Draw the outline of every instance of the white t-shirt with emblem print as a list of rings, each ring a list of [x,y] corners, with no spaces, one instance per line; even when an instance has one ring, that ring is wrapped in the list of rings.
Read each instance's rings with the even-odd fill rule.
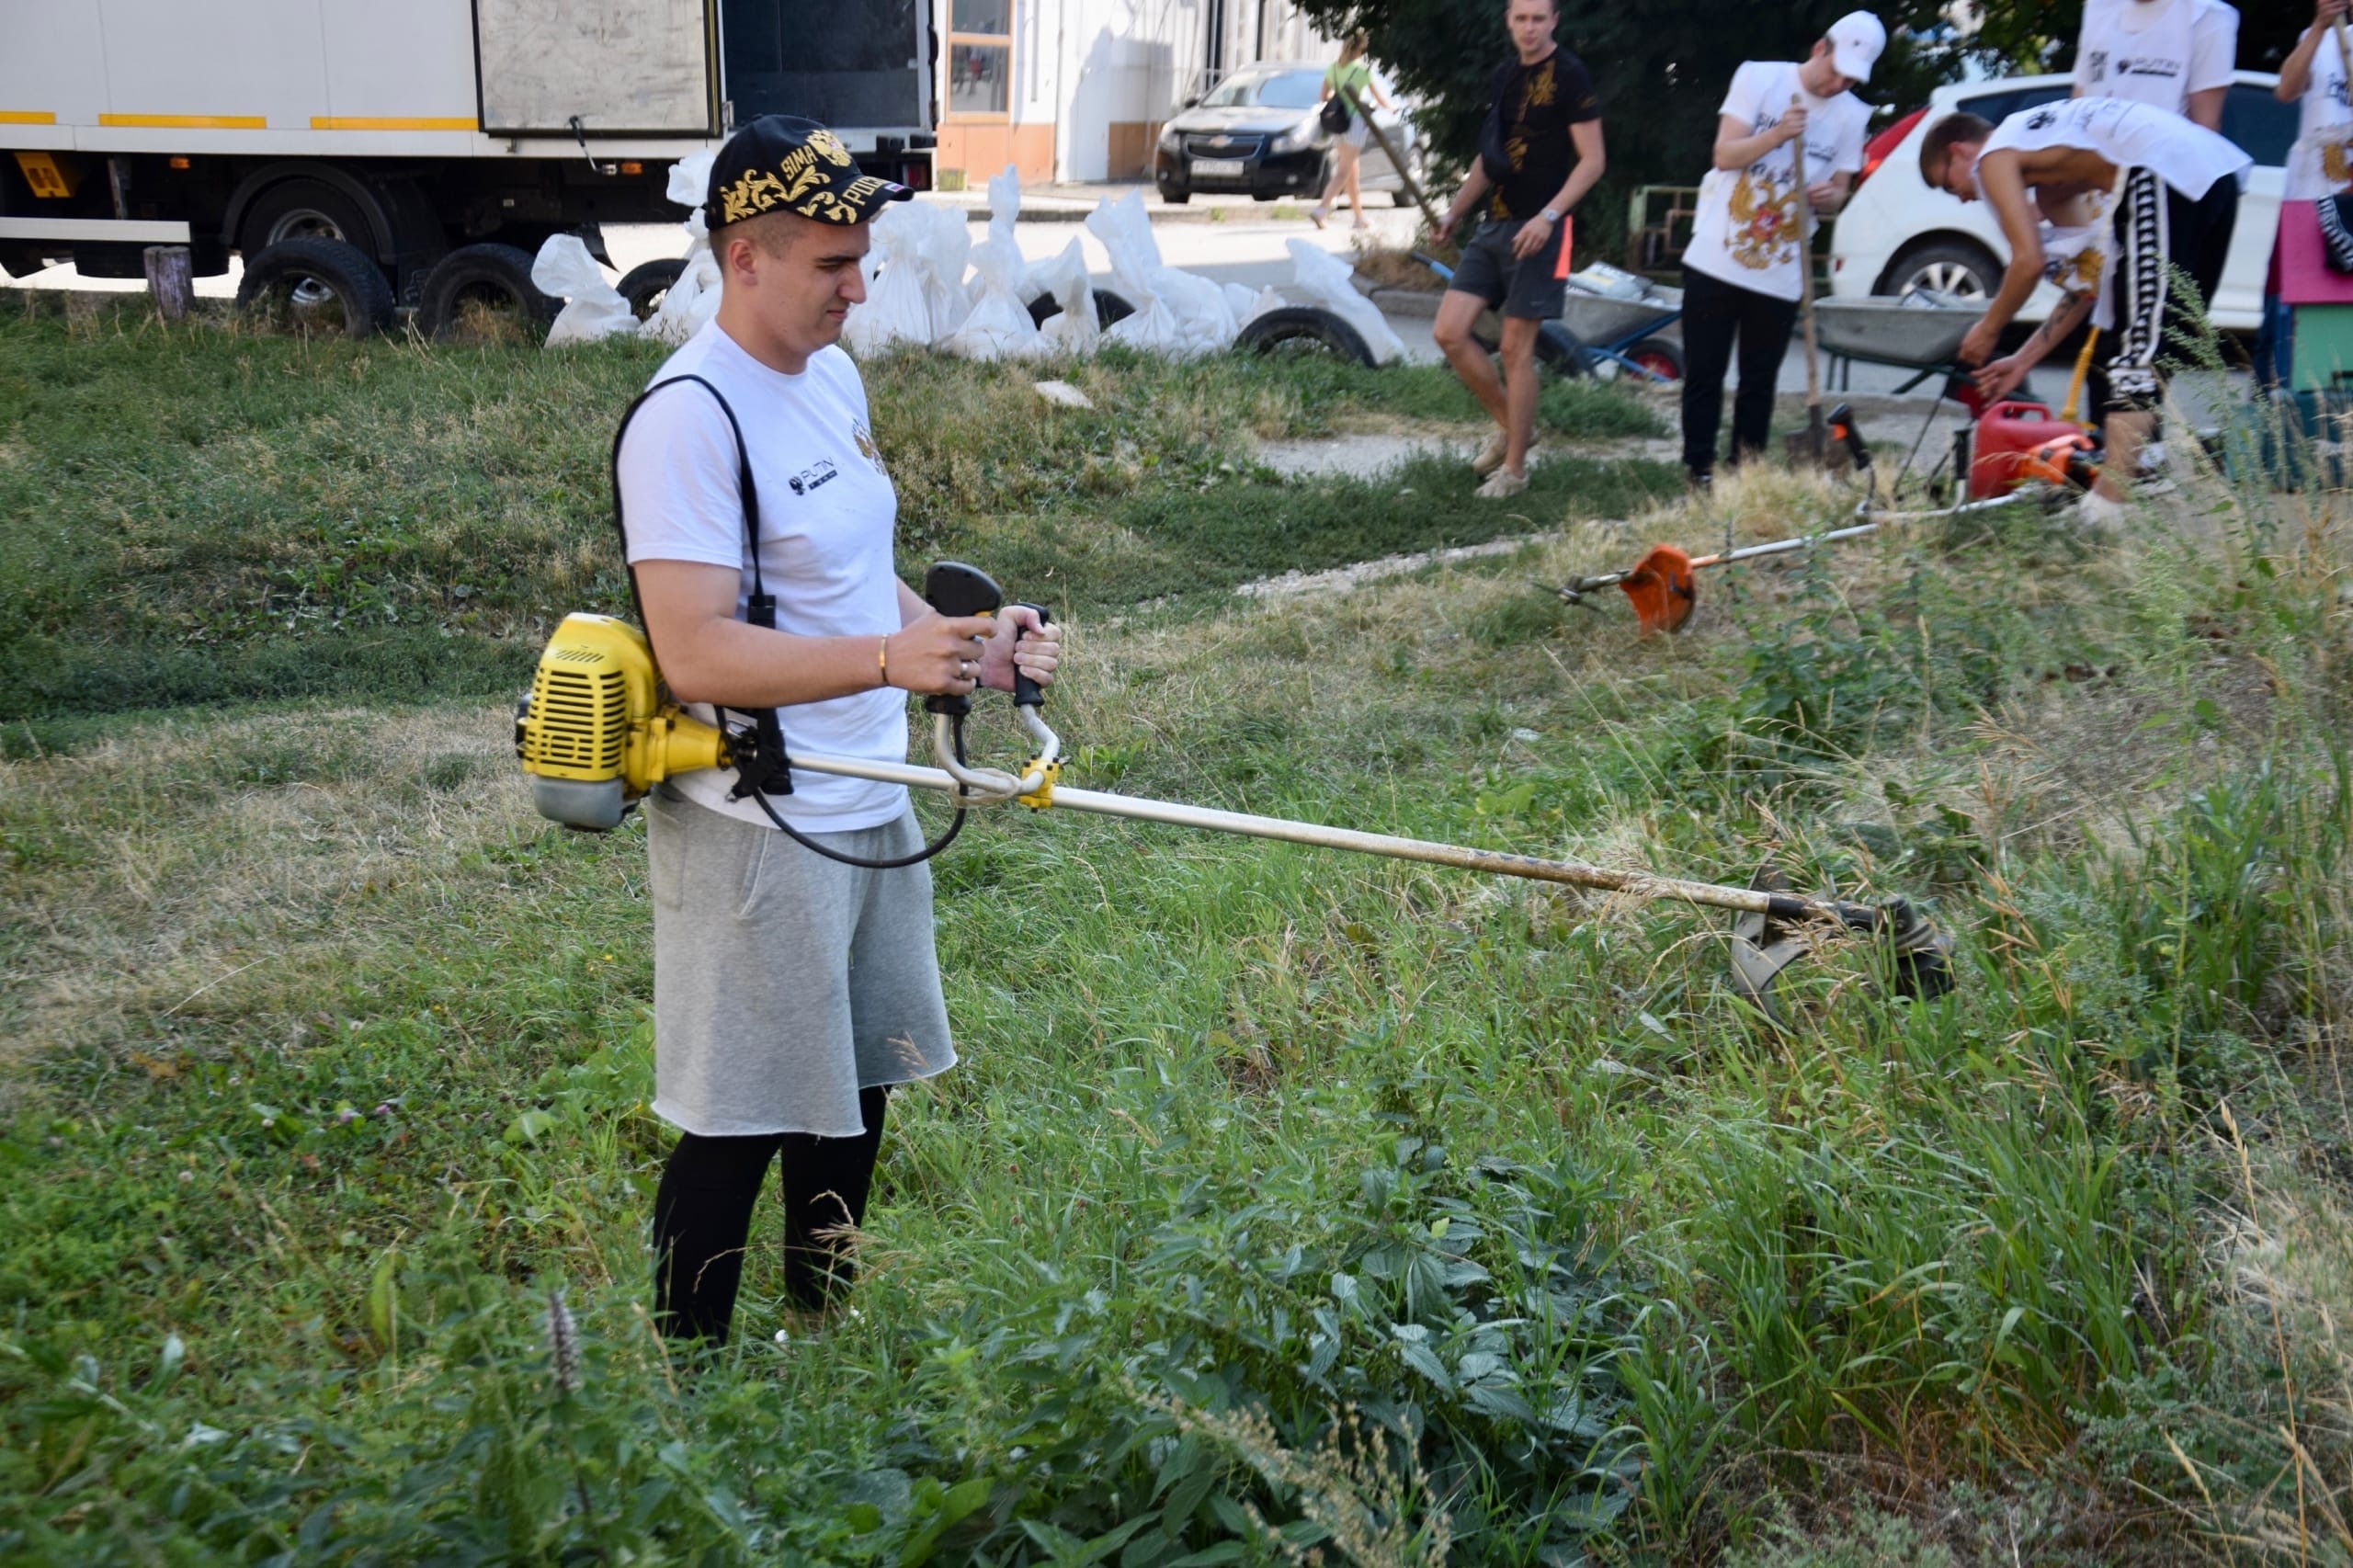
[[[1784,142],[1742,171],[1711,168],[1703,179],[1684,265],[1741,288],[1789,301],[1801,299],[1794,148]],[[1837,172],[1856,173],[1861,170],[1869,108],[1849,91],[1825,100],[1803,91],[1797,62],[1747,62],[1739,66],[1718,113],[1743,123],[1751,134],[1779,125],[1794,96],[1802,99],[1808,114],[1805,142],[1807,185],[1824,183]]]
[[[760,566],[767,590],[777,600],[777,630],[797,635],[880,637],[899,630],[901,616],[893,553],[896,494],[870,434],[867,399],[856,364],[838,346],[817,352],[799,376],[764,366],[732,339],[714,318],[665,363],[649,387],[693,373],[717,387],[741,423],[758,496]],[[739,617],[751,594],[735,443],[725,415],[704,387],[688,383],[657,392],[640,408],[620,445],[618,472],[630,562],[680,561],[740,569]],[[897,763],[906,759],[906,694],[893,687],[881,687],[779,710],[788,745],[794,750]],[[791,795],[768,797],[783,819],[803,832],[848,832],[893,821],[907,809],[903,787],[796,770]],[[727,799],[736,778],[732,770],[701,770],[673,781],[681,794],[712,810],[761,825],[772,825],[757,802]],[[714,722],[710,705],[693,704],[693,716]]]
[[[2315,199],[2341,193],[2353,184],[2353,95],[2348,95],[2347,66],[2335,38],[2325,32],[2312,61],[2307,84],[2301,99],[2299,134],[2289,153],[2284,200]]]
[[[2083,15],[2073,74],[2082,97],[2117,98],[2186,114],[2190,95],[2231,84],[2240,20],[2236,9],[2221,0],[2087,0]]]

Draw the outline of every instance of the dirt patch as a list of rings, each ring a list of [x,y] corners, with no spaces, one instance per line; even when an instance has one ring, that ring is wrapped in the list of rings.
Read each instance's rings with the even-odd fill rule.
[[[1313,573],[1295,571],[1242,585],[1233,591],[1238,596],[1273,603],[1306,597],[1324,598],[1345,595],[1367,584],[1408,574],[1427,567],[1508,555],[1528,548],[1555,542],[1566,537],[1563,530],[1548,530],[1486,541],[1479,544],[1395,555]],[[1623,520],[1606,520],[1582,525],[1590,529],[1623,529],[1628,526]]]
[[[1451,456],[1468,463],[1484,442],[1489,426],[1476,425],[1392,422],[1351,429],[1329,437],[1262,441],[1256,449],[1257,462],[1287,478],[1324,478],[1344,475],[1370,476],[1422,455]],[[1675,437],[1634,437],[1579,441],[1546,436],[1531,452],[1531,463],[1540,464],[1549,456],[1572,456],[1606,460],[1643,460],[1671,461],[1678,460],[1681,447]]]

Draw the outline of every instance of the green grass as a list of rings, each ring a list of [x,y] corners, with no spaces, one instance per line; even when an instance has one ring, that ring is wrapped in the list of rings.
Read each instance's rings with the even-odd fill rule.
[[[1716,582],[1686,636],[1638,643],[1621,608],[1572,609],[1535,585],[1620,561],[1631,533],[1570,520],[1630,513],[1653,489],[1643,464],[1559,463],[1520,525],[1415,501],[1437,474],[1267,485],[1231,443],[1361,408],[1296,368],[1097,366],[1104,451],[1036,417],[1034,465],[899,425],[934,542],[1071,608],[1074,660],[1051,705],[1081,784],[1738,882],[1769,855],[1808,887],[1927,900],[1959,938],[1960,989],[1934,1004],[1880,1001],[1869,949],[1835,944],[1800,971],[1792,1033],[1768,1027],[1723,984],[1722,918],[1421,868],[1061,813],[983,813],[937,867],[941,958],[964,1063],[895,1100],[851,1314],[812,1337],[782,1312],[772,1212],[756,1231],[734,1346],[701,1365],[668,1358],[648,1331],[644,1222],[669,1134],[648,1115],[650,949],[641,831],[570,835],[531,815],[494,703],[345,688],[311,699],[12,724],[0,793],[0,1554],[29,1562],[1872,1562],[2280,1561],[2325,1560],[2353,1494],[2353,1406],[2335,1327],[2353,1307],[2353,1120],[2336,1085],[2353,996],[2346,545],[2323,513],[2203,486],[2145,537],[2097,552],[2026,515],[1961,539],[1916,531]],[[77,370],[40,322],[21,328],[90,406],[144,420],[134,380],[220,385],[212,354],[348,378],[342,411],[473,399],[460,441],[503,442],[517,468],[374,481],[385,509],[488,508],[499,484],[596,462],[592,406],[643,372],[620,356],[320,354],[270,340],[93,342],[113,369]],[[1211,594],[1250,574],[1570,524],[1516,554],[1278,604]],[[1818,484],[1753,475],[1630,531],[1693,542],[1817,524],[1847,504]],[[99,512],[50,464],[96,452],[97,417],[38,460],[28,424],[0,425],[9,515]],[[244,466],[317,494],[319,421],[284,410]],[[957,422],[1022,412],[984,373],[899,368]],[[196,561],[232,522],[190,509],[149,545]],[[325,630],[228,646],[294,663],[353,642]],[[271,487],[198,462],[195,493],[279,506]],[[119,444],[122,473],[172,472],[146,424]],[[52,637],[95,647],[96,606],[59,600]],[[575,1325],[562,1376],[547,1321],[553,1290]],[[87,592],[147,567],[93,550]],[[975,747],[1006,756],[1018,736],[992,704]],[[949,497],[1036,483],[1013,506]]]
[[[614,418],[663,358],[657,346],[630,344],[550,354],[531,347],[455,348],[394,341],[312,343],[111,316],[78,336],[58,319],[29,313],[0,324],[0,506],[14,524],[0,546],[0,721],[280,696],[415,698],[490,693],[525,680],[542,632],[570,608],[625,609],[628,595],[612,544],[607,460]],[[1217,594],[1247,578],[1418,542],[1463,542],[1529,527],[1529,517],[1593,516],[1666,490],[1668,474],[1565,464],[1509,516],[1429,475],[1410,497],[1375,484],[1346,500],[1248,476],[1252,436],[1313,433],[1354,416],[1471,417],[1476,407],[1443,369],[1234,358],[1183,368],[1140,357],[1106,358],[1074,373],[1098,405],[1085,413],[1050,408],[1018,378],[958,361],[901,357],[874,367],[868,384],[903,498],[900,547],[908,568],[1003,530],[1024,570],[1056,560],[1059,608],[1074,613],[1179,594]],[[1554,387],[1545,407],[1552,427],[1610,437],[1654,427],[1654,415],[1609,389]]]

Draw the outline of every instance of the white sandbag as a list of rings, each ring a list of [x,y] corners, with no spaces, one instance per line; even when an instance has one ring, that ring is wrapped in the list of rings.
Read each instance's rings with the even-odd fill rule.
[[[1245,327],[1252,320],[1271,311],[1283,308],[1290,302],[1279,290],[1270,286],[1261,288],[1250,300],[1246,308],[1237,309],[1235,312],[1239,327]]]
[[[920,200],[892,204],[892,210],[905,211],[916,235],[915,266],[922,275],[929,324],[928,341],[936,343],[955,333],[972,310],[972,299],[963,286],[972,247],[963,212],[959,209]]]
[[[988,183],[992,216],[987,238],[972,251],[977,291],[970,316],[938,346],[948,353],[976,359],[992,360],[1008,358],[1044,358],[1050,351],[1019,291],[1026,269],[1014,232],[1019,203],[1018,176],[1010,164]]]
[[[704,149],[690,154],[671,165],[665,188],[667,200],[690,209],[683,224],[693,244],[708,245],[708,224],[702,207],[708,192],[710,171],[717,154],[717,149]]]
[[[1286,243],[1294,261],[1297,285],[1313,303],[1330,310],[1357,329],[1378,364],[1388,364],[1404,355],[1404,344],[1375,305],[1353,286],[1351,267],[1336,256],[1307,241],[1294,238]]]
[[[722,280],[719,264],[707,245],[688,254],[680,278],[669,288],[654,315],[643,324],[645,334],[665,343],[682,346],[716,314],[722,300]]]
[[[1163,266],[1140,189],[1115,202],[1106,199],[1086,222],[1110,256],[1115,283],[1134,306],[1134,313],[1113,324],[1104,335],[1107,340],[1154,352],[1189,357],[1220,351],[1231,346],[1238,325],[1220,287],[1208,279]]]
[[[1131,297],[1150,292],[1149,277],[1164,266],[1139,187],[1119,200],[1103,199],[1086,221],[1086,227],[1104,246],[1109,257],[1115,283]]]
[[[1059,307],[1058,314],[1051,315],[1040,329],[1042,342],[1051,354],[1075,356],[1091,353],[1101,340],[1093,292],[1081,243],[1074,237],[1058,255],[1030,267],[1023,289],[1034,299],[1038,293],[1051,295]]]
[[[932,341],[930,306],[921,253],[926,222],[917,211],[925,203],[891,203],[870,223],[871,245],[865,262],[872,267],[867,300],[851,309],[845,323],[844,340],[852,356],[863,358],[878,355],[898,345],[927,345]]]
[[[1188,355],[1214,353],[1232,347],[1240,326],[1222,286],[1204,277],[1177,268],[1165,267],[1154,275],[1153,282],[1159,299],[1174,315],[1185,338],[1183,352]]]
[[[530,278],[540,292],[567,301],[550,327],[544,345],[548,347],[638,333],[641,325],[628,304],[608,279],[577,234],[556,234],[545,241],[532,265]]]

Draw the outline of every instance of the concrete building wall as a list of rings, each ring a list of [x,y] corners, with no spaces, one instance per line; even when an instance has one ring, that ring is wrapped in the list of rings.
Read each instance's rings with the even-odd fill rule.
[[[1015,0],[1013,93],[1008,120],[1001,124],[957,124],[952,118],[941,126],[939,167],[962,171],[968,184],[978,185],[1012,161],[1026,183],[1142,178],[1159,127],[1185,99],[1205,91],[1218,74],[1263,59],[1329,60],[1337,46],[1315,34],[1288,0]]]

